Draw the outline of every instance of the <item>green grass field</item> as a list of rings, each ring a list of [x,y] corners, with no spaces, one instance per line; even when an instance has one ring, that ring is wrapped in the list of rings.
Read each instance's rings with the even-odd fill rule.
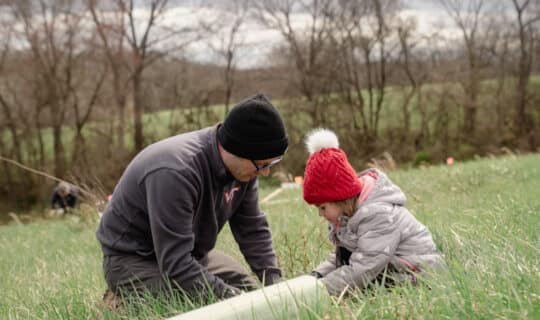
[[[333,300],[329,307],[314,311],[305,310],[302,317],[314,319],[396,319],[540,319],[540,155],[515,156],[494,159],[485,159],[451,166],[429,167],[405,171],[389,172],[390,178],[402,188],[408,197],[408,207],[432,232],[438,246],[446,257],[448,272],[432,275],[425,280],[428,286],[402,287],[393,290],[379,289],[369,293],[357,292],[341,300]],[[101,271],[101,253],[94,235],[97,222],[82,215],[18,226],[14,224],[0,227],[0,251],[2,255],[0,266],[0,319],[133,319],[164,318],[194,307],[177,304],[166,304],[159,301],[129,309],[123,314],[112,314],[101,305],[101,296],[106,288]],[[304,204],[299,190],[288,190],[261,206],[268,215],[273,233],[274,243],[285,277],[290,278],[307,273],[324,258],[331,248],[326,238],[326,226],[315,210]],[[241,258],[227,227],[220,236],[218,248],[236,257]],[[273,190],[265,189],[261,194],[267,194]]]

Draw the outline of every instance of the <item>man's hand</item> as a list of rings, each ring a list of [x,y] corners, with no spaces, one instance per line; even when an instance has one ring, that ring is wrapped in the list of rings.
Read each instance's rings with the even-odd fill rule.
[[[239,295],[243,293],[243,291],[233,286],[224,283],[222,290],[219,295],[219,298],[222,299],[226,299],[231,298],[235,296]]]
[[[265,276],[263,280],[264,281],[263,285],[266,286],[272,285],[277,283],[281,281],[281,276],[276,272],[272,272],[268,273],[265,273]]]

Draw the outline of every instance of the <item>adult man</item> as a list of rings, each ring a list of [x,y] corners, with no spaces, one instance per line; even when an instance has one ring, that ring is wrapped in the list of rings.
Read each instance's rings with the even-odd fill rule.
[[[280,161],[288,146],[288,141],[283,122],[277,110],[264,95],[259,94],[242,101],[231,110],[223,124],[165,139],[147,147],[133,159],[123,174],[104,213],[97,232],[104,254],[104,273],[109,289],[116,293],[120,291],[147,290],[155,295],[165,292],[170,288],[180,290],[190,295],[204,294],[208,288],[219,298],[226,298],[238,294],[241,288],[255,287],[257,283],[239,263],[214,248],[217,235],[227,221],[241,251],[254,273],[267,285],[279,280],[281,273],[278,268],[266,217],[259,209],[257,175],[269,175],[270,167]]]

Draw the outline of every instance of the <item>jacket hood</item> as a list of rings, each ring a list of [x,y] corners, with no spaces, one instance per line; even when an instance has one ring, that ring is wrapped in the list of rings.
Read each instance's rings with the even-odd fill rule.
[[[366,200],[360,203],[354,215],[346,221],[347,227],[351,230],[356,230],[359,223],[362,221],[370,220],[376,213],[383,211],[390,211],[394,205],[401,206],[405,206],[406,202],[406,197],[400,188],[396,185],[382,172],[376,169],[369,169],[360,173],[360,176],[369,172],[373,172],[377,175],[377,179],[371,193],[367,196]]]
[[[377,176],[377,180],[373,189],[364,202],[359,206],[380,202],[396,205],[404,206],[406,202],[406,197],[402,190],[389,179],[386,174],[376,169],[369,169],[363,172],[359,175],[362,175],[370,171],[375,172]]]

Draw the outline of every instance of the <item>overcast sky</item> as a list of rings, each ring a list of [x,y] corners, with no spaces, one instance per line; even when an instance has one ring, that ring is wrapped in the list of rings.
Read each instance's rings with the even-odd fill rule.
[[[447,38],[459,38],[460,34],[455,25],[438,0],[401,0],[405,8],[399,13],[402,18],[415,19],[417,26],[416,36],[431,35],[435,32],[443,35]],[[219,16],[222,22],[227,20],[225,8],[230,1],[226,0],[170,0],[168,13],[158,23],[166,26],[189,25],[193,26],[198,20],[203,20],[208,23]],[[268,60],[268,55],[276,45],[283,40],[277,31],[268,30],[252,21],[247,21],[241,28],[239,37],[246,45],[238,52],[237,67],[246,68],[265,65]],[[192,45],[186,55],[190,59],[202,62],[209,62],[220,63],[219,59],[209,46],[208,41],[212,42],[215,48],[226,35],[217,33],[213,37]],[[135,16],[140,18],[141,22],[138,26],[141,35],[146,22],[148,13],[148,0],[136,0]],[[306,26],[310,18],[307,14],[297,13],[292,16],[294,28],[300,29]],[[485,5],[504,4],[508,7],[510,0],[486,0]],[[175,37],[162,46],[174,45],[174,41],[182,41],[181,37]],[[159,28],[154,28],[153,36],[161,35]],[[210,5],[206,7],[201,7],[200,3],[205,1]],[[2,12],[0,5],[0,15],[6,11]]]
[[[408,17],[416,20],[417,25],[418,35],[427,35],[432,34],[435,30],[449,37],[458,36],[458,31],[441,5],[438,0],[403,0],[405,8],[400,14],[403,18]],[[277,31],[268,30],[254,23],[247,23],[242,27],[242,31],[240,37],[250,46],[242,49],[239,53],[238,66],[241,68],[247,68],[259,65],[264,65],[267,60],[267,56],[274,46],[283,40]],[[201,43],[192,47],[192,51],[190,55],[197,60],[205,62],[210,61],[216,61],[216,57],[212,53],[205,44]],[[309,17],[304,14],[299,13],[294,15],[293,22],[297,27],[301,27]],[[186,0],[175,3],[181,6],[185,5]],[[207,12],[202,15],[211,16],[211,12]],[[218,41],[219,35],[216,35],[214,42]],[[490,1],[502,1],[500,0],[487,0]],[[221,2],[226,2],[226,0],[222,0]]]

